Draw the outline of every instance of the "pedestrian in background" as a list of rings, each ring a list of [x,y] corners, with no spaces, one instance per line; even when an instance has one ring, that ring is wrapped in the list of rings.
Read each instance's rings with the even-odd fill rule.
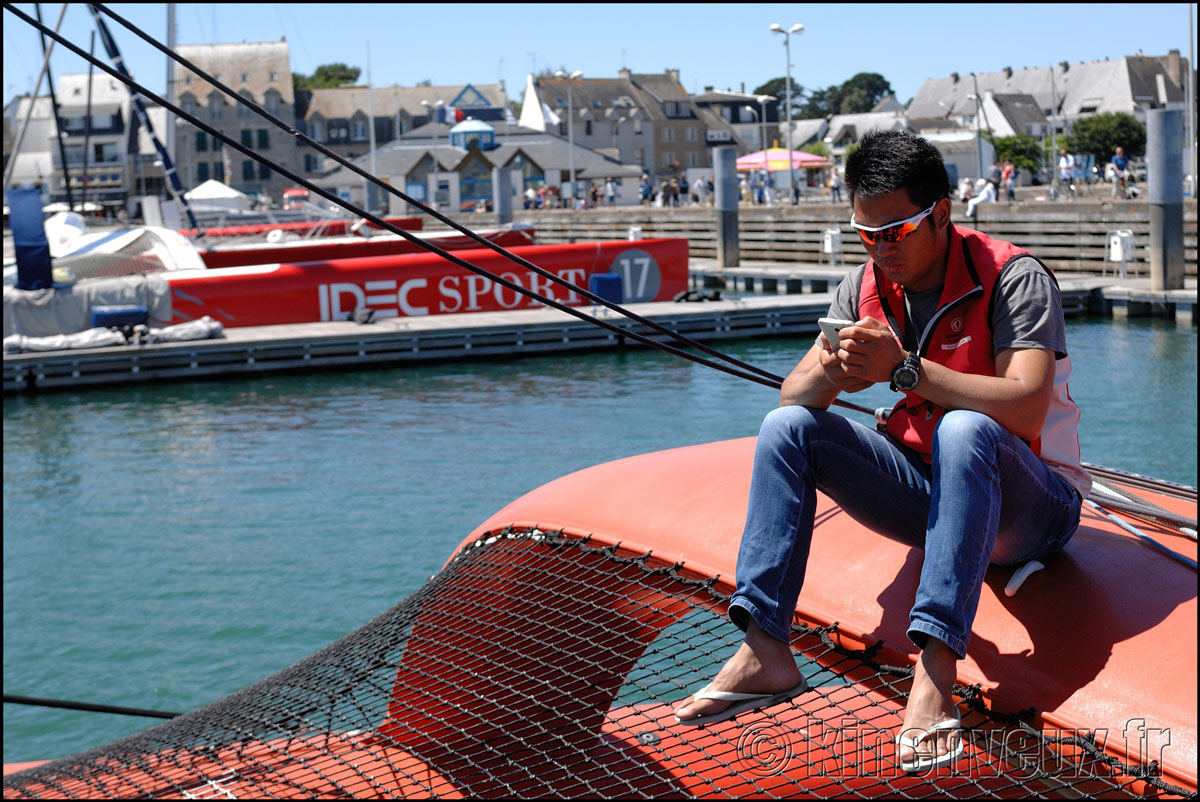
[[[998,199],[1000,195],[1001,189],[1002,168],[999,160],[994,160],[989,170],[988,180],[992,185],[995,193],[995,197]]]
[[[1058,182],[1061,187],[1062,194],[1069,194],[1069,198],[1073,199],[1075,194],[1074,179],[1075,160],[1073,156],[1067,152],[1066,148],[1060,148],[1058,163],[1057,167],[1058,173]]]
[[[1124,193],[1123,189],[1126,179],[1126,175],[1129,161],[1122,147],[1117,146],[1114,155],[1111,160],[1113,167],[1111,175],[1112,191],[1112,197],[1124,197]],[[1120,194],[1118,190],[1118,184],[1122,188]]]

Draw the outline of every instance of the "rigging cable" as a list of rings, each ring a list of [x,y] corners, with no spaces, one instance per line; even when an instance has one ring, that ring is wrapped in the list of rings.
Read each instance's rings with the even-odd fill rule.
[[[720,352],[613,303],[546,270],[494,243],[355,165],[263,109],[259,105],[229,88],[101,4],[89,4],[106,44],[112,39],[95,10],[99,10],[260,116],[344,167],[502,256],[592,301],[673,339],[757,375],[751,375],[710,361],[575,310],[471,264],[307,182],[266,158],[249,150],[138,84],[124,70],[119,74],[61,37],[8,4],[4,3],[5,8],[135,90],[239,151],[347,210],[450,261],[537,301],[662,351],[777,389],[783,384],[781,377]],[[3,702],[129,715],[172,718],[179,713],[5,694]],[[1105,510],[1089,497],[1088,504],[1143,541],[1195,570],[1196,562],[1160,544]],[[835,398],[834,405],[877,416],[871,409]],[[1102,500],[1113,506],[1111,497]]]
[[[772,380],[782,382],[781,377],[746,363],[660,325],[545,270],[520,256],[489,240],[363,169],[272,114],[247,97],[237,92],[100,3],[91,3],[90,8],[102,12],[163,53],[199,76],[235,101],[244,105],[269,122],[310,147],[383,190],[397,197],[497,253],[524,267],[581,295],[594,303],[602,305],[658,332],[674,338],[686,345]]]
[[[39,706],[94,712],[110,713],[115,714],[169,719],[182,715],[180,713],[146,709],[63,700],[17,695],[3,694],[3,702],[26,705]]]
[[[117,75],[109,68],[6,2],[3,6],[25,21],[142,94],[242,153],[271,168],[309,190],[359,216],[470,271],[488,278],[515,292],[653,348],[776,389],[781,388],[782,377],[743,362],[662,326],[567,281],[490,241],[358,167],[268,112],[246,97],[235,92],[101,4],[89,4],[92,9],[101,11],[173,59],[202,77],[236,101],[250,108],[263,118],[345,167],[493,251],[582,296],[690,347],[695,348],[730,363],[741,370],[716,363],[564,305],[457,257],[316,186],[243,146],[142,86],[126,75]],[[832,404],[879,418],[882,410],[874,410],[838,398]]]
[[[162,162],[168,185],[187,216],[192,227],[198,230],[200,237],[205,233],[200,228],[186,195],[172,158],[155,132],[153,126],[141,97],[135,92],[131,98],[137,120],[144,128],[156,150],[159,158]],[[100,35],[102,44],[117,70],[124,76],[131,77],[120,52],[106,25],[93,8],[92,15]],[[88,58],[94,58],[90,53]]]
[[[761,370],[750,373],[688,353],[670,344],[656,341],[647,336],[585,313],[527,289],[520,284],[491,273],[411,234],[311,183],[230,138],[133,80],[122,75],[97,60],[91,59],[97,66],[123,83],[241,153],[267,166],[312,192],[340,206],[386,230],[396,234],[461,267],[488,278],[510,290],[642,344],[775,389],[780,387],[782,378],[774,375],[763,376]],[[3,7],[43,32],[49,32],[10,3],[4,2]],[[89,59],[88,54],[63,38],[52,34],[54,39],[85,60]],[[678,338],[682,336],[664,328],[663,333]]]

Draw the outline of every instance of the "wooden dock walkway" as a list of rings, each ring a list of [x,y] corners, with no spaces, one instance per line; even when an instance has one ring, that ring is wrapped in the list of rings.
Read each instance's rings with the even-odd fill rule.
[[[347,321],[227,329],[220,339],[3,355],[3,386],[5,395],[64,389],[83,389],[162,381],[406,365],[481,358],[508,358],[643,345],[554,309],[528,310],[382,319],[365,325]],[[691,273],[694,286],[716,284],[734,291],[757,289],[765,294],[703,302],[630,304],[631,311],[700,342],[752,337],[817,336],[816,320],[829,308],[833,288],[846,269],[817,265],[746,262],[735,268],[716,269],[715,260],[692,259]],[[1187,289],[1162,293],[1149,290],[1149,279],[1057,273],[1067,316],[1098,312],[1118,316],[1172,314],[1180,325],[1195,325],[1196,280],[1189,277]],[[584,307],[590,314],[661,342],[669,339],[604,307]]]
[[[477,358],[503,358],[605,349],[639,344],[589,322],[552,309],[382,319],[365,325],[347,321],[226,329],[221,339],[3,355],[3,384],[5,394],[54,389],[98,387],[163,380],[415,364]],[[816,322],[833,298],[828,292],[801,296],[759,297],[696,303],[659,302],[628,305],[641,316],[699,341],[731,338],[817,334]],[[660,342],[669,338],[603,307],[584,307],[590,314]]]

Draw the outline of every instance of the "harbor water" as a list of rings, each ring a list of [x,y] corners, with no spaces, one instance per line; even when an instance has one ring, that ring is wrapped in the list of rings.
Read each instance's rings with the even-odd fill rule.
[[[512,499],[571,470],[643,452],[755,434],[761,417],[777,403],[776,391],[655,352],[635,351],[141,387],[8,398],[4,401],[4,692],[173,711],[192,710],[280,670],[367,622],[419,587],[477,524]],[[1192,485],[1197,483],[1197,329],[1156,319],[1069,321],[1068,341],[1076,371],[1070,389],[1083,410],[1081,442],[1084,460]],[[4,704],[4,761],[58,758],[152,726],[155,720]],[[777,374],[787,373],[808,345],[806,338],[725,342],[722,349]],[[868,407],[891,405],[896,396],[881,385],[849,398]]]

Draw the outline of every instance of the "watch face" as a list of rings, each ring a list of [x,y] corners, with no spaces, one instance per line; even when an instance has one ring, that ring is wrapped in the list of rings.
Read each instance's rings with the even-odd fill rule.
[[[916,386],[918,378],[917,372],[906,366],[897,370],[895,377],[895,384],[903,389],[911,389]]]

